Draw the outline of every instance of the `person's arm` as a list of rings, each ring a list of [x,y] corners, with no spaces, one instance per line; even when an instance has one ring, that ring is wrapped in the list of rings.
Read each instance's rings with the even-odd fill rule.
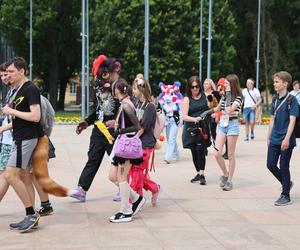
[[[230,114],[236,111],[236,109],[240,108],[242,104],[242,99],[239,97],[237,97],[234,101],[231,106],[226,107],[226,110],[227,114]]]
[[[27,112],[19,111],[15,109],[11,108],[7,105],[3,108],[3,113],[7,115],[15,116],[21,119],[28,121],[35,122],[39,122],[41,118],[41,113],[40,104],[32,104],[34,105],[30,105],[30,112]]]
[[[296,120],[296,116],[290,115],[289,118],[289,124],[287,132],[285,137],[283,141],[282,142],[281,146],[281,150],[285,150],[289,148],[289,144],[290,138],[294,130]]]
[[[0,127],[0,134],[8,130],[12,129],[12,123],[10,123],[5,125],[4,125]]]
[[[123,106],[123,111],[124,111],[131,122],[132,124],[132,126],[125,128],[120,128],[118,129],[118,133],[121,134],[133,132],[136,132],[140,130],[141,128],[140,124],[136,115],[134,111],[129,103],[124,103]],[[121,115],[122,117],[122,114]],[[121,126],[121,123],[120,124]]]
[[[270,141],[271,133],[273,128],[274,120],[274,116],[272,115],[268,126],[267,137],[267,145],[269,145]]]

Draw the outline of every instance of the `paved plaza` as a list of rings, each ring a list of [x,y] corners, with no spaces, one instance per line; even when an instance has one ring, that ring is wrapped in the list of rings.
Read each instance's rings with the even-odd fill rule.
[[[244,134],[242,130],[238,143],[236,171],[234,181],[234,189],[230,192],[224,192],[219,187],[219,181],[220,171],[213,156],[213,151],[211,147],[207,160],[206,174],[207,186],[202,186],[190,183],[190,179],[195,175],[190,152],[181,148],[181,132],[178,140],[181,150],[181,160],[174,164],[166,165],[163,160],[165,143],[162,143],[162,148],[156,152],[156,170],[150,176],[161,184],[163,190],[156,208],[151,206],[151,194],[146,193],[147,202],[141,211],[131,223],[112,224],[107,219],[117,211],[121,203],[111,201],[113,196],[117,189],[107,178],[110,164],[106,156],[88,193],[86,203],[80,203],[71,198],[59,198],[51,196],[51,201],[55,211],[51,216],[41,218],[39,230],[35,232],[23,234],[10,230],[8,226],[11,222],[19,221],[24,215],[24,209],[11,187],[0,205],[0,249],[60,249],[85,250],[108,249],[136,249],[140,250],[161,249],[270,249],[300,249],[300,189],[299,148],[295,149],[291,164],[291,174],[295,184],[291,193],[294,204],[284,207],[275,207],[273,203],[280,193],[280,185],[269,172],[266,167],[266,136],[267,126],[258,126],[256,130],[256,137],[254,141],[243,142]],[[56,125],[53,131],[52,139],[56,149],[57,158],[50,161],[49,171],[54,180],[70,188],[75,187],[82,169],[87,159],[87,152],[91,127],[78,136],[75,133],[75,126],[67,125]]]

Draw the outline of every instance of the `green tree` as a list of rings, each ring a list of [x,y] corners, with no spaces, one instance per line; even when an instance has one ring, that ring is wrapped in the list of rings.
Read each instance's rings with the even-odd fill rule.
[[[54,0],[50,1],[33,1],[33,75],[42,81],[42,87],[44,91],[49,92],[51,102],[56,109],[64,109],[64,104],[65,92],[68,81],[78,70],[80,62],[80,16],[81,6],[79,2],[75,1],[65,1]],[[2,0],[0,8],[0,32],[9,40],[10,44],[15,48],[16,54],[22,56],[28,60],[29,56],[29,0]]]

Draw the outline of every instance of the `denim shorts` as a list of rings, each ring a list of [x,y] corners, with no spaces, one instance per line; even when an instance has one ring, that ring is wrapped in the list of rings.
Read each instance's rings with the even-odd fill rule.
[[[218,123],[217,128],[217,134],[219,134],[227,136],[238,136],[240,131],[239,130],[239,124],[238,119],[232,119],[234,120],[229,120],[228,126],[226,127],[221,127]]]
[[[255,120],[255,111],[257,110],[250,108],[252,107],[246,107],[248,108],[244,108],[243,113],[243,121],[247,123],[252,122],[256,121]]]

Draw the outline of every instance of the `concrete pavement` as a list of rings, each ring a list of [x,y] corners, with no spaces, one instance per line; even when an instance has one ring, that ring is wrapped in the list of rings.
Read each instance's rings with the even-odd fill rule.
[[[156,152],[156,173],[150,173],[152,178],[161,184],[163,190],[156,208],[151,206],[151,194],[146,193],[147,202],[142,212],[137,215],[131,223],[114,224],[109,222],[108,218],[118,211],[120,203],[112,201],[113,194],[117,191],[115,186],[108,181],[109,161],[106,156],[88,193],[86,203],[80,203],[71,198],[59,198],[51,196],[51,201],[55,211],[51,216],[41,218],[39,230],[31,233],[23,234],[10,230],[8,224],[22,219],[24,212],[21,203],[11,188],[0,205],[0,249],[82,249],[86,250],[107,249],[231,249],[300,249],[300,190],[299,148],[295,149],[291,164],[291,170],[292,178],[295,184],[291,193],[294,204],[284,207],[275,207],[273,204],[280,194],[280,185],[268,171],[266,167],[266,126],[258,126],[256,130],[256,137],[254,141],[243,142],[244,134],[242,130],[238,143],[236,171],[234,181],[234,189],[230,192],[224,192],[218,187],[220,172],[213,156],[213,151],[211,147],[207,160],[206,177],[208,186],[202,186],[190,183],[190,179],[195,175],[190,152],[181,148],[181,135],[177,137],[181,150],[181,160],[173,164],[167,165],[163,162],[165,142],[162,148]],[[75,187],[82,169],[87,159],[87,152],[91,128],[78,137],[75,133],[75,126],[57,125],[53,131],[52,139],[56,149],[57,158],[50,161],[49,171],[54,180],[70,188]]]

